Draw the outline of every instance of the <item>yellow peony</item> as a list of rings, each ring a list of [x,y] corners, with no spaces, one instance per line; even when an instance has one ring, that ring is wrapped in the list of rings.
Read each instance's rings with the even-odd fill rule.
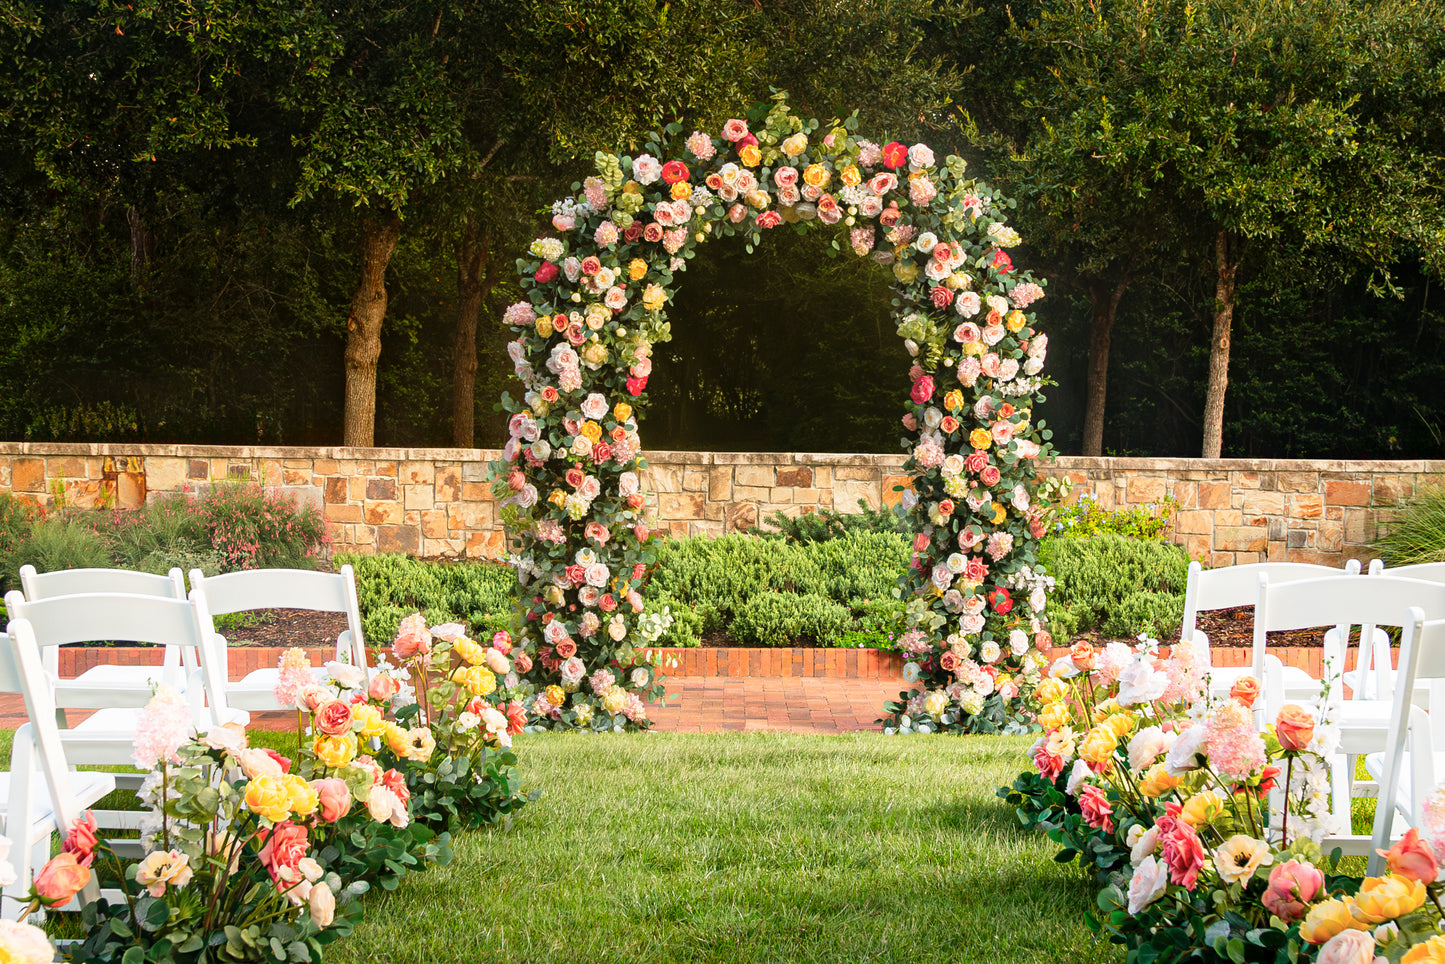
[[[750,167],[756,167],[761,161],[761,151],[757,145],[746,145],[739,152],[739,158],[744,165]]]
[[[247,786],[244,797],[245,806],[259,816],[275,824],[285,820],[291,815],[290,796],[282,780],[266,776],[259,776],[252,779]]]
[[[1136,722],[1133,714],[1121,713],[1110,717],[1103,724],[1118,738],[1122,739],[1133,731]]]
[[[319,795],[309,782],[297,774],[287,774],[282,778],[289,797],[289,807],[292,813],[299,817],[308,816],[316,811],[319,805]]]
[[[559,506],[563,505],[566,500],[566,492],[561,489],[554,489],[549,493],[548,500],[551,504]]]
[[[1026,316],[1020,311],[1016,309],[1009,312],[1005,319],[1005,327],[1011,332],[1015,333],[1021,330],[1026,322]]]
[[[614,715],[620,712],[625,704],[626,692],[622,687],[615,685],[608,689],[602,700],[602,706],[608,713]]]
[[[659,285],[651,284],[643,291],[642,302],[645,309],[652,311],[660,311],[665,307],[667,300],[666,290]]]
[[[680,181],[671,185],[670,194],[673,200],[686,200],[691,198],[693,191],[692,185],[686,181]]]
[[[1067,704],[1061,701],[1046,703],[1042,708],[1039,715],[1039,723],[1047,729],[1054,729],[1065,725],[1070,722],[1071,716]]]
[[[343,736],[319,736],[313,744],[313,751],[320,762],[333,769],[343,767],[350,763],[357,756],[357,744],[355,736],[350,734]]]
[[[1039,683],[1035,690],[1035,694],[1041,702],[1046,703],[1063,700],[1068,696],[1068,686],[1061,680],[1053,678],[1047,678]]]
[[[1205,790],[1191,796],[1184,804],[1178,817],[1196,830],[1216,819],[1223,811],[1224,802],[1221,796],[1213,791]]]
[[[405,729],[393,722],[386,722],[383,736],[388,748],[395,754],[399,756],[404,755],[407,748],[407,737]]]
[[[566,693],[561,686],[554,684],[545,687],[544,694],[548,702],[555,707],[562,707],[566,701]]]
[[[363,737],[370,738],[381,736],[385,731],[385,721],[381,711],[378,707],[368,704],[357,704],[352,707],[353,719],[353,729]]]
[[[831,178],[831,172],[823,165],[814,163],[807,166],[803,171],[802,176],[805,184],[820,188],[825,187]]]
[[[1445,936],[1434,936],[1424,943],[1416,945],[1407,952],[1401,960],[1401,964],[1445,964]]]
[[[481,664],[485,658],[485,649],[472,639],[465,637],[458,637],[453,644],[453,651],[469,664]]]
[[[1182,783],[1181,778],[1170,775],[1167,771],[1165,764],[1161,762],[1150,768],[1145,774],[1139,785],[1140,792],[1147,797],[1159,799]]]
[[[946,410],[952,413],[956,413],[962,409],[963,405],[963,396],[961,392],[957,390],[948,391],[944,396],[943,403]]]
[[[536,318],[535,327],[536,331],[539,337],[546,338],[550,337],[554,331],[552,316],[544,314]]]
[[[585,420],[579,428],[579,433],[595,444],[600,440],[602,433],[601,427],[597,422],[590,420]]]
[[[1365,924],[1374,925],[1399,918],[1420,908],[1426,900],[1426,890],[1423,882],[1393,874],[1380,877],[1371,877],[1364,880],[1354,898],[1353,912],[1356,918]]]
[[[845,186],[853,187],[862,183],[862,175],[859,169],[855,166],[849,165],[840,171],[840,179]]]
[[[614,405],[613,413],[615,420],[622,423],[632,416],[632,409],[630,404],[621,402]]]
[[[644,259],[638,258],[633,258],[628,265],[628,272],[630,280],[635,281],[639,280],[646,275],[648,267],[647,263]]]
[[[1352,901],[1348,898],[1342,899],[1328,899],[1312,907],[1300,927],[1300,935],[1307,942],[1317,945],[1324,943],[1336,935],[1346,930],[1367,930],[1369,926],[1357,919],[1351,912]]]
[[[496,687],[496,676],[485,666],[470,666],[456,671],[452,678],[475,696],[485,696],[495,691]]]
[[[995,525],[1001,525],[1007,517],[1007,509],[1001,502],[992,502],[992,508],[993,514],[991,522]]]
[[[796,133],[783,141],[781,146],[782,152],[790,158],[794,158],[801,154],[807,149],[808,143],[808,139],[806,135],[802,133]]]
[[[992,443],[992,436],[988,429],[981,428],[976,428],[970,433],[969,442],[974,449],[981,450],[988,449]]]
[[[1103,726],[1096,726],[1086,734],[1079,750],[1080,757],[1089,763],[1097,767],[1111,762],[1117,745],[1117,738],[1111,730]]]

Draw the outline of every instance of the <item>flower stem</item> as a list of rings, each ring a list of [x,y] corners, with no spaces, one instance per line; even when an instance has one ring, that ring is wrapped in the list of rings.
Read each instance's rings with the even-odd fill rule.
[[[1281,847],[1288,847],[1287,826],[1289,807],[1289,797],[1292,775],[1292,767],[1294,756],[1292,752],[1287,754],[1286,777],[1283,793],[1281,836]]]

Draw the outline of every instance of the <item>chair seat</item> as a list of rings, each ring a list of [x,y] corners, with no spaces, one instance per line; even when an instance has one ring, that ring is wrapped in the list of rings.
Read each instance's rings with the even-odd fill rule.
[[[1318,695],[1322,683],[1300,667],[1288,666],[1281,666],[1281,675],[1286,698],[1291,699],[1302,699]],[[1212,692],[1227,693],[1238,679],[1254,674],[1251,666],[1240,667],[1212,667],[1209,672]]]
[[[263,668],[251,672],[239,681],[228,683],[226,687],[226,700],[231,707],[255,711],[295,711],[295,706],[281,703],[275,698],[274,691],[281,675],[278,668]],[[314,666],[311,671],[319,683],[325,678],[325,670]]]
[[[150,701],[157,685],[165,681],[164,666],[137,666],[106,664],[90,668],[73,679],[62,679],[55,682],[56,704],[62,708],[123,707],[143,707]],[[171,681],[178,691],[184,692],[185,680]]]
[[[36,821],[31,830],[30,839],[23,843],[16,838],[15,828],[11,828],[7,812],[5,824],[5,834],[11,837],[15,846],[30,846],[48,837],[52,831],[63,832],[56,826],[53,802],[45,781],[38,771],[31,780],[31,790],[36,808],[35,815]],[[78,807],[83,810],[89,808],[117,788],[113,774],[96,771],[71,771],[70,778]],[[7,771],[0,774],[0,801],[9,801],[11,797],[13,775]]]

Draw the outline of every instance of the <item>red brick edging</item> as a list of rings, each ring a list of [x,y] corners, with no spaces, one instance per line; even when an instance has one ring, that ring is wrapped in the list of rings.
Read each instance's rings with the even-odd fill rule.
[[[62,678],[72,678],[93,667],[106,664],[129,665],[161,665],[163,658],[163,648],[159,646],[89,646],[71,645],[61,647],[59,653],[59,673]],[[255,670],[265,668],[275,668],[285,647],[237,647],[228,648],[227,656],[228,674],[232,681],[239,680]],[[335,656],[334,647],[307,647],[306,651],[313,665],[318,666]]]

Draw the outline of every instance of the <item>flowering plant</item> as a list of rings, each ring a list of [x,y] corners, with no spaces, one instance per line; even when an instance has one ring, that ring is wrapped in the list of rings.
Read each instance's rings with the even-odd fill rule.
[[[914,487],[905,496],[918,524],[913,565],[904,582],[911,650],[930,705],[944,704],[923,729],[998,729],[1022,725],[1023,702],[1050,642],[1042,617],[1048,579],[1035,562],[1033,546],[1044,530],[1034,464],[1050,455],[1049,432],[1031,416],[1048,342],[1024,311],[1044,294],[1042,286],[1014,267],[1006,249],[1020,242],[1001,214],[1011,203],[966,174],[962,158],[939,160],[927,145],[877,144],[856,135],[856,115],[825,127],[790,114],[784,95],[711,133],[697,130],[682,140],[678,124],[651,136],[636,157],[597,153],[595,172],[552,208],[553,236],[538,238],[517,263],[525,298],[507,309],[504,320],[516,337],[508,347],[524,395],[503,395],[510,435],[493,477],[519,580],[515,640],[537,659],[522,675],[537,687],[526,700],[533,725],[615,729],[647,726],[644,699],[662,696],[652,668],[636,657],[667,627],[641,596],[652,563],[638,432],[655,345],[671,337],[665,311],[678,273],[708,237],[742,235],[749,251],[780,224],[839,226],[849,250],[889,268],[896,284],[899,332],[913,357],[905,425]],[[911,728],[918,715],[891,706],[895,729]]]
[[[237,725],[220,726],[194,738],[185,701],[164,686],[143,712],[137,731],[135,759],[138,768],[150,771],[140,796],[152,808],[141,821],[142,861],[126,865],[98,836],[93,818],[80,819],[70,828],[61,852],[36,877],[33,896],[37,904],[64,905],[87,884],[96,854],[106,855],[115,865],[124,898],[116,904],[102,898],[83,907],[84,940],[68,953],[73,961],[165,960],[320,961],[322,946],[350,931],[360,911],[354,899],[364,887],[350,886],[311,856],[311,831],[326,818],[322,788],[289,770],[289,762],[274,751],[250,747],[244,729]]]
[[[1379,954],[1389,962],[1435,960],[1419,950],[1439,935],[1439,914],[1420,911],[1439,871],[1431,849],[1413,833],[1388,853],[1392,875],[1361,880],[1326,872],[1334,863],[1321,852],[1320,840],[1337,829],[1329,807],[1329,759],[1338,747],[1337,729],[1328,723],[1329,703],[1320,712],[1286,704],[1263,732],[1251,712],[1260,686],[1251,676],[1239,679],[1226,699],[1206,699],[1206,667],[1186,642],[1161,659],[1154,640],[1133,647],[1113,642],[1099,652],[1083,642],[1055,662],[1036,692],[1046,733],[1032,747],[1034,771],[999,793],[1018,806],[1021,821],[1040,827],[1065,847],[1061,859],[1078,854],[1104,885],[1097,903],[1106,913],[1099,925],[1140,960],[1293,961],[1303,959],[1371,964]]]

